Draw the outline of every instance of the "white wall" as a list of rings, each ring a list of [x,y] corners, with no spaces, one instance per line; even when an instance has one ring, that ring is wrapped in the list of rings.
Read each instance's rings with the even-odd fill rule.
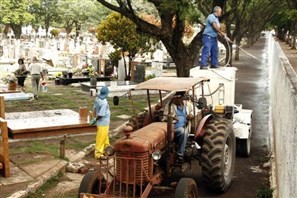
[[[287,198],[296,197],[297,193],[297,81],[296,74],[292,68],[288,60],[284,54],[278,43],[273,40],[275,39],[270,39],[271,51],[270,57],[271,69],[271,80],[270,84],[271,92],[271,113],[274,142],[275,161],[276,169],[275,176],[276,186],[272,186],[272,188],[276,188],[276,196],[282,198]]]

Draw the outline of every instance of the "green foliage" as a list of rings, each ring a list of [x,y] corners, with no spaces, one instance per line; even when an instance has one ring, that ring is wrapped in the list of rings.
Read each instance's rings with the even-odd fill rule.
[[[0,11],[1,9],[0,16],[1,22],[4,24],[13,24],[20,25],[27,24],[31,22],[35,19],[35,17],[31,11],[33,11],[29,9],[34,6],[39,4],[39,0],[23,0],[19,1],[11,0],[0,0]]]
[[[92,16],[96,9],[96,7],[93,0],[88,0],[83,1],[77,0],[64,0],[62,1],[58,1],[58,12],[61,17],[61,21],[62,25],[65,29],[68,34],[75,28],[76,28],[77,32],[85,22]]]
[[[185,0],[164,0],[163,2],[162,0],[161,7],[163,13],[168,12],[168,10],[170,10],[175,13],[179,13],[178,14],[180,18],[186,20],[191,19],[191,21],[195,21],[198,19],[199,15],[198,11],[197,13],[197,8],[193,1]]]
[[[141,33],[137,32],[137,28],[134,22],[118,13],[112,12],[104,21],[100,23],[97,29],[97,39],[103,43],[109,42],[116,50],[123,52],[128,52],[128,56],[130,60],[129,63],[129,67],[128,71],[125,63],[125,71],[129,73],[125,72],[126,78],[130,78],[131,63],[136,54],[142,54],[154,50],[154,45],[155,47],[156,40],[151,38],[147,35],[145,33]]]
[[[40,4],[34,7],[33,8],[35,15],[35,24],[39,24],[45,27],[46,29],[47,30],[54,21],[59,21],[60,17],[58,14],[58,4],[58,0],[40,0]]]
[[[145,78],[145,82],[146,81],[148,80],[156,77],[155,74],[149,74],[151,75],[147,75]]]
[[[59,35],[60,31],[59,29],[53,29],[50,31],[50,35],[51,34],[55,37],[57,37]]]
[[[121,58],[121,51],[120,50],[116,50],[110,53],[109,54],[108,56],[111,61],[112,61],[113,65],[117,66],[117,64],[116,64]]]
[[[136,25],[129,19],[119,14],[114,12],[109,15],[106,20],[99,24],[97,31],[97,36],[98,40],[104,43],[109,42],[115,49],[123,51],[128,52],[130,57],[134,58],[137,53],[144,53],[150,51],[152,46],[152,39],[143,33],[138,33],[136,30]]]
[[[273,191],[275,190],[267,187],[261,187],[257,192],[256,198],[272,198],[273,196]]]

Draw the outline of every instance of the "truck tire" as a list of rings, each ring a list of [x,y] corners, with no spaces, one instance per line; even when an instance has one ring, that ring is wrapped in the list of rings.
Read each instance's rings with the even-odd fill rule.
[[[197,198],[198,196],[198,192],[197,188],[196,183],[193,179],[189,178],[184,178],[180,179],[176,188],[175,193],[175,198]]]
[[[80,184],[78,194],[78,198],[80,197],[80,193],[86,193],[95,194],[99,194],[99,180],[101,180],[101,193],[105,193],[104,192],[106,188],[106,183],[104,178],[102,174],[98,171],[90,171],[84,176]]]
[[[233,131],[232,122],[226,119],[214,119],[206,126],[205,131],[205,135],[203,139],[202,154],[201,158],[202,174],[203,178],[207,184],[208,188],[212,191],[217,192],[225,192],[229,189],[233,175],[235,162],[236,144],[235,136]]]

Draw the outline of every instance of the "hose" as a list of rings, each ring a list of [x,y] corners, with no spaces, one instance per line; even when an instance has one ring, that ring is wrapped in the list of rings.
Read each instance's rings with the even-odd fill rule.
[[[257,60],[261,62],[261,60],[255,56],[245,50],[241,47],[236,44],[232,41],[226,36],[224,36],[224,38],[226,41],[228,45],[228,49],[230,53],[231,51],[229,42],[233,44],[248,55]],[[230,54],[229,52],[229,58],[228,60],[229,62],[231,58],[230,55]],[[228,65],[230,63],[228,62],[227,63],[224,67]]]

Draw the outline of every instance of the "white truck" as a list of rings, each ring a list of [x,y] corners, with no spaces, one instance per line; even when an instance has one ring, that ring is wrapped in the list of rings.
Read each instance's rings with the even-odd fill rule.
[[[235,104],[235,92],[236,72],[237,68],[233,67],[224,67],[220,69],[201,70],[197,67],[190,70],[190,77],[203,77],[211,79],[204,87],[204,94],[208,104],[212,104],[215,112],[219,111],[220,105],[225,106],[234,106],[235,112],[233,118],[233,126],[236,139],[237,154],[241,156],[246,157],[250,156],[251,148],[252,122],[252,115],[253,111],[249,109],[244,109],[242,104]],[[197,93],[202,93],[199,89]]]

